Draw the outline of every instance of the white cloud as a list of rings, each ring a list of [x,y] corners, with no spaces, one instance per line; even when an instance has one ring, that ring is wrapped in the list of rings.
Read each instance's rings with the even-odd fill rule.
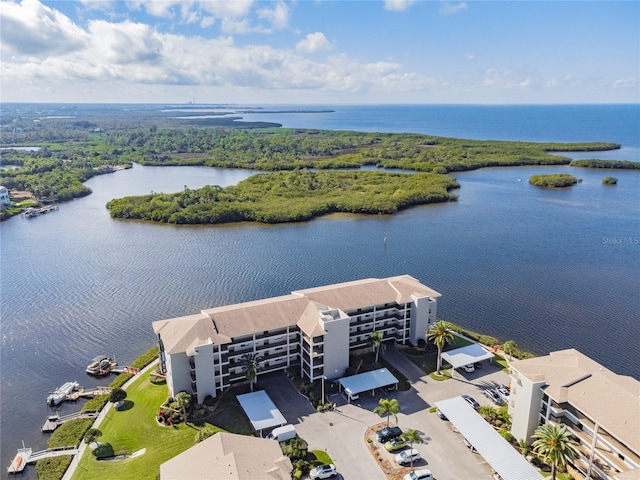
[[[439,11],[441,14],[450,15],[457,13],[467,8],[468,6],[466,2],[461,2],[457,4],[452,3],[448,1],[442,3]]]
[[[467,54],[464,54],[464,59],[467,61],[472,61],[476,59],[475,55],[469,53],[465,53]]]
[[[24,0],[21,4],[10,2],[3,2],[0,11],[0,29],[1,51],[16,55],[27,55],[38,56],[66,52],[81,49],[88,39],[86,33],[67,17],[58,11],[43,5],[38,0]]]
[[[637,88],[638,84],[638,79],[630,78],[624,78],[626,79],[621,79],[617,80],[612,83],[612,87],[616,89],[620,88],[624,89],[629,88]]]
[[[271,27],[265,30],[280,30],[285,28],[288,26],[289,18],[289,7],[282,1],[278,1],[273,8],[265,8],[257,10],[257,17],[270,23]]]
[[[332,43],[327,39],[323,33],[319,32],[315,32],[307,35],[303,40],[299,41],[296,45],[296,50],[307,53],[313,53],[319,51],[332,49],[333,47]]]
[[[414,4],[416,0],[384,0],[385,9],[393,11],[403,11],[409,8],[413,4]]]

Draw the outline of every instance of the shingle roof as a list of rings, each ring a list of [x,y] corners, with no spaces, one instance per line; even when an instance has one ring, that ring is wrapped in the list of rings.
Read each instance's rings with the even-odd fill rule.
[[[618,375],[575,349],[568,349],[549,353],[549,355],[525,360],[516,360],[511,363],[512,367],[531,381],[544,381],[547,386],[544,391],[559,404],[567,402],[621,441],[629,448],[640,455],[640,382],[631,377]]]
[[[289,459],[283,455],[278,442],[256,437],[220,432],[207,439],[164,463],[160,467],[160,480],[174,480],[220,478],[235,480],[273,479],[278,480],[290,479],[290,473],[293,468]]]

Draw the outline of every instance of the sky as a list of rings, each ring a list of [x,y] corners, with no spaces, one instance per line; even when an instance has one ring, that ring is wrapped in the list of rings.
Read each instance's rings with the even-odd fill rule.
[[[640,1],[519,1],[317,0],[57,0],[0,0],[0,102],[263,104],[523,104],[640,103]]]

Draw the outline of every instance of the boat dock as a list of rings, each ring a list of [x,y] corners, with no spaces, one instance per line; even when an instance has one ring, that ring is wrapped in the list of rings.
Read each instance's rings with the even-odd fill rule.
[[[41,431],[46,433],[54,431],[57,427],[70,420],[76,419],[89,418],[96,418],[99,412],[93,411],[88,411],[86,412],[79,412],[63,416],[61,416],[58,414],[48,417],[44,424]]]
[[[7,473],[20,473],[25,469],[27,464],[36,462],[45,458],[67,455],[75,455],[79,452],[77,447],[70,446],[68,447],[61,447],[43,450],[34,453],[31,448],[23,448],[19,449],[11,464],[7,469]]]
[[[122,367],[115,367],[111,369],[111,373],[122,374],[122,373],[135,375],[139,373],[140,369],[133,367],[126,366]]]
[[[41,207],[31,207],[26,209],[23,213],[25,217],[29,218],[37,216],[58,210],[58,205],[48,205]]]
[[[92,389],[87,390],[83,387],[79,387],[77,390],[70,393],[65,396],[64,401],[76,401],[80,398],[92,398],[98,395],[102,395],[109,394],[113,388],[110,387],[98,386]]]

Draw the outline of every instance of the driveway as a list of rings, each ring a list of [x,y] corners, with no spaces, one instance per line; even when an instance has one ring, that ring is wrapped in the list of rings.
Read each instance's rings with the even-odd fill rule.
[[[439,419],[436,414],[428,411],[437,401],[463,394],[472,396],[481,404],[492,405],[482,392],[486,388],[509,383],[509,376],[488,362],[483,362],[483,368],[470,373],[456,371],[451,379],[440,382],[431,379],[401,353],[389,348],[383,356],[411,380],[412,387],[409,391],[375,392],[374,396],[367,392],[361,394],[359,399],[349,405],[344,394],[336,394],[329,399],[338,406],[335,411],[317,413],[305,397],[299,394],[283,373],[260,376],[259,382],[289,422],[295,425],[298,434],[308,442],[310,450],[325,450],[331,456],[341,477],[347,480],[375,479],[385,480],[385,476],[369,450],[364,438],[367,428],[386,420],[372,413],[381,398],[397,398],[401,407],[397,423],[403,430],[415,429],[421,432],[425,444],[413,444],[423,459],[416,463],[415,468],[430,468],[436,480],[492,479],[492,469],[480,455],[471,451],[464,445],[462,436],[454,430],[450,422]],[[394,456],[381,449],[383,455],[392,460]]]

